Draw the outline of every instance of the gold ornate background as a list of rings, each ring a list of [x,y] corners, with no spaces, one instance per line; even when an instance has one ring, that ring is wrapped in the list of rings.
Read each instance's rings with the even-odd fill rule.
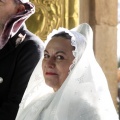
[[[59,27],[64,27],[70,29],[78,25],[79,19],[79,0],[30,0],[31,2],[35,4],[36,10],[35,14],[30,17],[26,22],[28,29],[37,35],[43,40],[45,40],[47,35],[54,29],[57,29]]]

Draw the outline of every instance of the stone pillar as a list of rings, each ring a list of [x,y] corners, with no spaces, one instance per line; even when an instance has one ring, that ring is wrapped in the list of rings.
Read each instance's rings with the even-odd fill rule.
[[[102,68],[105,74],[108,81],[109,88],[115,105],[117,108],[117,100],[116,102],[117,94],[117,27],[116,29],[117,25],[117,0],[91,0],[90,3],[90,7],[89,5],[90,10],[89,17],[89,22],[93,29],[94,33],[94,49],[96,57],[96,58],[98,62]]]

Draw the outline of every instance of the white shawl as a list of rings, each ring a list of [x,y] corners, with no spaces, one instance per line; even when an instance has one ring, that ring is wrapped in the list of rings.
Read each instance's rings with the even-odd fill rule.
[[[101,68],[98,64],[95,58],[92,47],[93,33],[91,28],[88,24],[84,23],[75,28],[71,30],[68,30],[64,28],[60,28],[57,30],[53,30],[53,31],[48,37],[46,44],[47,44],[53,35],[62,31],[64,31],[68,33],[72,36],[71,45],[75,46],[75,51],[74,49],[73,54],[75,57],[73,63],[70,67],[70,72],[64,83],[56,93],[53,92],[52,89],[45,85],[44,80],[42,73],[42,70],[39,68],[38,72],[39,76],[39,80],[35,80],[35,74],[37,70],[34,71],[29,84],[22,101],[21,104],[16,120],[118,120],[118,116],[116,111],[108,88],[107,81],[103,72]],[[41,66],[41,64],[42,59],[39,64],[36,68],[37,69],[40,64]]]

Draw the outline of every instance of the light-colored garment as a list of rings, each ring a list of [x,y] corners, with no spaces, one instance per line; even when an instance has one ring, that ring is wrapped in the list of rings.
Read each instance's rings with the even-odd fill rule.
[[[35,80],[35,71],[39,71],[36,69],[34,72],[22,101],[16,120],[118,120],[118,116],[116,111],[108,88],[107,81],[103,72],[101,68],[98,64],[96,60],[93,52],[92,45],[93,35],[91,27],[88,24],[84,23],[73,29],[69,31],[69,30],[62,28],[53,31],[48,37],[46,44],[47,44],[53,35],[62,31],[63,31],[67,32],[71,37],[72,35],[71,41],[71,45],[76,47],[75,48],[74,52],[73,50],[73,54],[75,57],[73,63],[70,67],[70,71],[68,76],[63,84],[58,91],[54,93],[47,85],[45,85],[43,76],[41,75],[39,76],[40,80],[39,81]],[[41,68],[38,73],[42,72]],[[41,65],[41,60],[39,64],[38,66]]]

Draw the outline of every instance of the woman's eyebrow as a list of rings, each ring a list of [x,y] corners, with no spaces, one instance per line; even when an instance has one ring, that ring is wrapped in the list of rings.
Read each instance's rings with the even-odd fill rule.
[[[57,54],[61,53],[66,54],[64,51],[59,51],[55,53]]]
[[[46,50],[43,51],[48,53],[48,51]]]
[[[60,50],[61,51],[58,51],[54,54],[60,54],[58,53],[67,54],[65,52]],[[44,50],[44,54],[46,51],[46,53],[50,53],[46,50]]]
[[[5,3],[7,1],[5,0],[0,0],[1,2]]]

